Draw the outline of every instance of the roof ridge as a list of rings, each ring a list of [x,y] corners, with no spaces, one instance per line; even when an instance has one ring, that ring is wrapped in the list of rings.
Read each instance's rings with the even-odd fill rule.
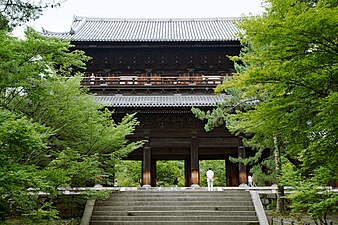
[[[74,22],[71,27],[70,34],[72,34],[72,35],[79,31],[85,24],[87,20],[88,19],[84,18],[76,25],[78,26],[74,26]]]
[[[127,22],[142,21],[160,21],[164,22],[187,21],[226,21],[241,20],[242,17],[215,17],[195,18],[116,18],[96,17],[92,17],[78,16],[74,16],[74,22],[83,20],[84,18],[88,21],[123,21]]]
[[[51,34],[60,35],[64,35],[69,34],[69,31],[67,31],[61,32],[63,31],[59,32],[51,31],[47,30],[42,27],[42,34]]]
[[[128,19],[124,18],[106,18],[88,17],[74,16],[72,24],[69,32],[58,33],[54,33],[46,31],[44,33],[49,36],[58,36],[62,39],[68,39],[72,38],[76,41],[144,41],[148,42],[159,41],[172,41],[176,42],[197,41],[238,41],[237,33],[241,33],[241,31],[236,24],[242,18],[222,18],[218,17],[212,18],[165,18],[161,19],[151,18]]]

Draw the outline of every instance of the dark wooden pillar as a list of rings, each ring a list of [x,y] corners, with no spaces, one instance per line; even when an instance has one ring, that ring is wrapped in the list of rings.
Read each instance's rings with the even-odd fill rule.
[[[187,187],[191,186],[191,160],[189,159],[185,159],[184,163],[185,161],[185,186]]]
[[[150,187],[151,185],[151,151],[150,147],[146,146],[148,147],[143,147],[143,153],[142,170],[142,181],[143,187]]]
[[[224,161],[226,161],[226,186],[239,186],[239,168],[237,164],[230,162],[229,158],[228,158]]]
[[[157,186],[156,184],[157,180],[156,179],[156,175],[157,161],[155,160],[151,160],[151,185],[152,187],[156,187]]]
[[[246,167],[243,163],[239,163],[239,185],[243,185],[247,184],[247,172]],[[243,146],[239,146],[238,149],[238,157],[241,158],[245,158],[245,147]]]
[[[195,136],[194,135],[191,139],[190,157],[191,159],[191,186],[199,186],[199,167],[198,150],[198,138]]]

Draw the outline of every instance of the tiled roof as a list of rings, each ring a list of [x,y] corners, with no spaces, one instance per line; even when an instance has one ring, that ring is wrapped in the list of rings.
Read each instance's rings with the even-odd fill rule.
[[[136,107],[140,108],[145,107],[151,108],[158,107],[194,107],[192,106],[199,107],[212,107],[216,106],[216,102],[222,102],[225,96],[219,95],[185,95],[163,96],[130,96],[116,95],[114,96],[95,96],[96,100],[108,106],[117,107],[132,107],[132,108]]]
[[[61,33],[51,32],[44,30],[44,35],[48,37],[56,37],[60,39],[70,39],[76,41],[143,41],[147,42],[156,41],[175,41],[179,42],[184,41],[237,41],[238,39],[237,34],[241,32],[236,26],[234,22],[239,20],[239,18],[231,18],[177,19],[115,19],[101,18],[79,17],[74,17],[70,32]]]

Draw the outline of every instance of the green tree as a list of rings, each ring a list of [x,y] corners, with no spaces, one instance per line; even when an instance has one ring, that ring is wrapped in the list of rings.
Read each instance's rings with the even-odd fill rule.
[[[32,19],[36,19],[42,15],[43,9],[48,8],[52,8],[60,6],[60,1],[40,1],[38,2],[22,0],[0,0],[0,30],[6,29],[10,29],[14,27],[19,26],[27,22]]]
[[[327,185],[331,179],[338,180],[337,148],[338,138],[337,122],[338,98],[338,68],[338,41],[337,37],[338,29],[338,2],[333,0],[303,1],[289,0],[266,0],[266,10],[262,15],[245,18],[238,25],[243,30],[241,41],[245,47],[239,57],[233,57],[232,59],[245,66],[245,70],[241,71],[230,81],[218,87],[217,91],[227,92],[236,88],[241,95],[240,99],[247,101],[254,99],[255,103],[250,110],[238,110],[234,113],[226,113],[224,117],[228,128],[235,133],[242,133],[249,137],[246,141],[247,145],[257,149],[275,149],[292,164],[306,182],[313,185],[305,185],[314,189],[320,185]],[[315,199],[321,207],[327,207],[331,212],[337,209],[337,205],[332,205],[334,198],[330,198],[323,204],[320,198]],[[283,167],[277,176],[278,180],[283,181]],[[302,210],[310,213],[309,208]],[[300,201],[299,196],[294,202]],[[310,212],[319,212],[315,209]],[[302,195],[305,201],[306,195]],[[306,208],[311,204],[305,204]],[[280,184],[291,184],[291,182]]]
[[[0,140],[0,221],[9,216],[25,215],[37,219],[53,219],[57,217],[57,213],[50,202],[41,203],[34,193],[39,190],[55,196],[59,193],[55,190],[60,186],[84,186],[93,183],[95,175],[105,176],[113,173],[112,168],[119,159],[143,144],[143,142],[128,143],[126,136],[132,133],[138,124],[133,115],[127,115],[118,123],[112,120],[112,113],[96,102],[94,96],[89,94],[80,86],[81,74],[76,72],[85,69],[85,63],[89,58],[80,51],[70,51],[71,46],[69,42],[59,40],[54,38],[46,39],[30,28],[26,32],[26,40],[21,40],[10,36],[7,32],[13,28],[39,16],[44,8],[59,6],[58,2],[44,3],[37,3],[18,0],[0,1]]]
[[[36,197],[27,193],[39,190],[57,195],[56,188],[60,186],[83,186],[93,184],[95,175],[105,176],[111,175],[113,164],[119,159],[142,145],[142,141],[129,143],[125,136],[132,134],[138,123],[133,115],[127,115],[118,123],[112,120],[112,112],[105,110],[103,105],[97,103],[94,96],[87,93],[86,89],[80,88],[81,75],[75,73],[78,69],[84,68],[87,57],[80,51],[69,51],[70,43],[54,39],[46,39],[31,29],[27,29],[25,41],[10,36],[4,31],[0,31],[0,94],[0,111],[1,115],[0,142],[0,170],[2,181],[0,185],[0,201],[2,217],[14,214],[36,215],[37,212],[44,212],[49,209],[53,212],[48,205],[41,205]],[[51,218],[56,214],[51,213]]]
[[[142,163],[141,161],[129,160],[120,160],[122,161],[118,161],[115,165],[115,178],[117,182],[118,186],[129,187],[140,187],[141,183],[142,175]]]
[[[40,190],[47,191],[50,184],[48,180],[37,166],[32,163],[37,160],[37,158],[43,155],[43,151],[47,148],[47,139],[54,133],[48,128],[25,117],[0,108],[0,182],[0,220],[2,220],[10,213],[16,212],[21,213],[29,211],[37,207],[37,196],[28,194],[27,188],[34,187]]]

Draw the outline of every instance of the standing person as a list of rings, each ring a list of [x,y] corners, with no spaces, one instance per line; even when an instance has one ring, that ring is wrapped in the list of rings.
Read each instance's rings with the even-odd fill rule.
[[[174,183],[174,187],[178,187],[178,178],[175,178],[173,185]]]
[[[211,191],[213,187],[213,183],[214,173],[211,169],[210,167],[206,173],[208,186],[208,191]]]
[[[248,179],[248,186],[251,187],[253,186],[253,179],[251,175],[252,174],[249,174]]]
[[[257,186],[255,181],[255,177],[253,173],[252,178],[252,186],[255,187]]]

